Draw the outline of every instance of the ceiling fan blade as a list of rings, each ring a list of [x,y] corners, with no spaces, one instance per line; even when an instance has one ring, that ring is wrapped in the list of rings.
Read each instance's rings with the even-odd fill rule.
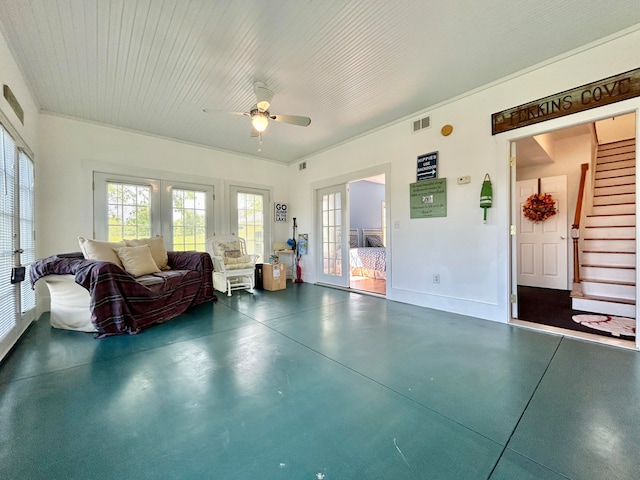
[[[275,121],[301,126],[310,126],[311,120],[309,117],[292,115],[279,115],[273,114],[269,117]]]
[[[254,82],[254,92],[256,96],[256,104],[258,109],[262,112],[267,111],[269,107],[274,94],[271,90],[268,89],[264,83],[260,82]]]
[[[202,110],[205,113],[222,113],[235,115],[239,115],[250,116],[250,112],[235,112],[212,109],[206,108]]]

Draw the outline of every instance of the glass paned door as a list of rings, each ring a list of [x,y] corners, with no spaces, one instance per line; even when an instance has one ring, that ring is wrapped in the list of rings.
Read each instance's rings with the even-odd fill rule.
[[[317,217],[319,221],[318,230],[320,237],[317,254],[319,268],[318,277],[320,282],[341,286],[348,286],[348,259],[346,213],[348,209],[347,205],[346,184],[322,189],[317,191]]]
[[[265,190],[232,186],[230,190],[230,206],[231,232],[245,239],[248,254],[259,254],[258,262],[264,262],[270,251],[266,248],[270,237],[269,227],[270,223],[269,206],[269,192]]]
[[[2,359],[24,330],[35,317],[35,293],[31,288],[29,282],[29,269],[35,258],[34,208],[34,162],[20,149],[4,127],[0,125],[0,359]],[[13,267],[25,266],[25,281],[12,283]]]
[[[180,251],[186,251],[193,250],[205,252],[205,246],[207,227],[206,192],[192,190],[172,188],[172,205],[173,217],[172,221],[173,237],[173,249]]]

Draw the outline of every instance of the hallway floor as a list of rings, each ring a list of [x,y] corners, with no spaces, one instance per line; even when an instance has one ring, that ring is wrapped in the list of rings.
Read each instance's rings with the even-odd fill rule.
[[[637,352],[393,302],[376,297],[307,284],[290,284],[282,291],[235,292],[231,298],[221,295],[218,303],[201,306],[165,324],[151,328],[138,335],[97,340],[90,334],[51,329],[46,315],[34,324],[0,367],[0,478],[7,479],[316,479],[505,479],[634,480],[640,471],[640,356]]]

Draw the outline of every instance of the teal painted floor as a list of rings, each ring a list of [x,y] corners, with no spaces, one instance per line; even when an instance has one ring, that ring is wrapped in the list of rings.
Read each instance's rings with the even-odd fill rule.
[[[153,327],[138,335],[97,340],[90,334],[51,329],[47,314],[35,323],[0,366],[0,479],[427,479],[518,479],[627,480],[640,478],[640,353],[308,284],[291,285],[279,292],[234,293],[215,304],[200,306],[166,324]]]

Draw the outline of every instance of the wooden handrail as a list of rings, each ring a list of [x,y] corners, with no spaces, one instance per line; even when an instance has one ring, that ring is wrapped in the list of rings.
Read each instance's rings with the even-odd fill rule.
[[[586,173],[589,167],[587,163],[581,164],[581,175],[578,195],[574,219],[572,226],[573,252],[573,294],[581,294],[581,289],[580,285],[581,280],[580,276],[579,253],[579,246],[578,244],[580,232],[580,220],[582,212],[583,199],[586,180]]]

